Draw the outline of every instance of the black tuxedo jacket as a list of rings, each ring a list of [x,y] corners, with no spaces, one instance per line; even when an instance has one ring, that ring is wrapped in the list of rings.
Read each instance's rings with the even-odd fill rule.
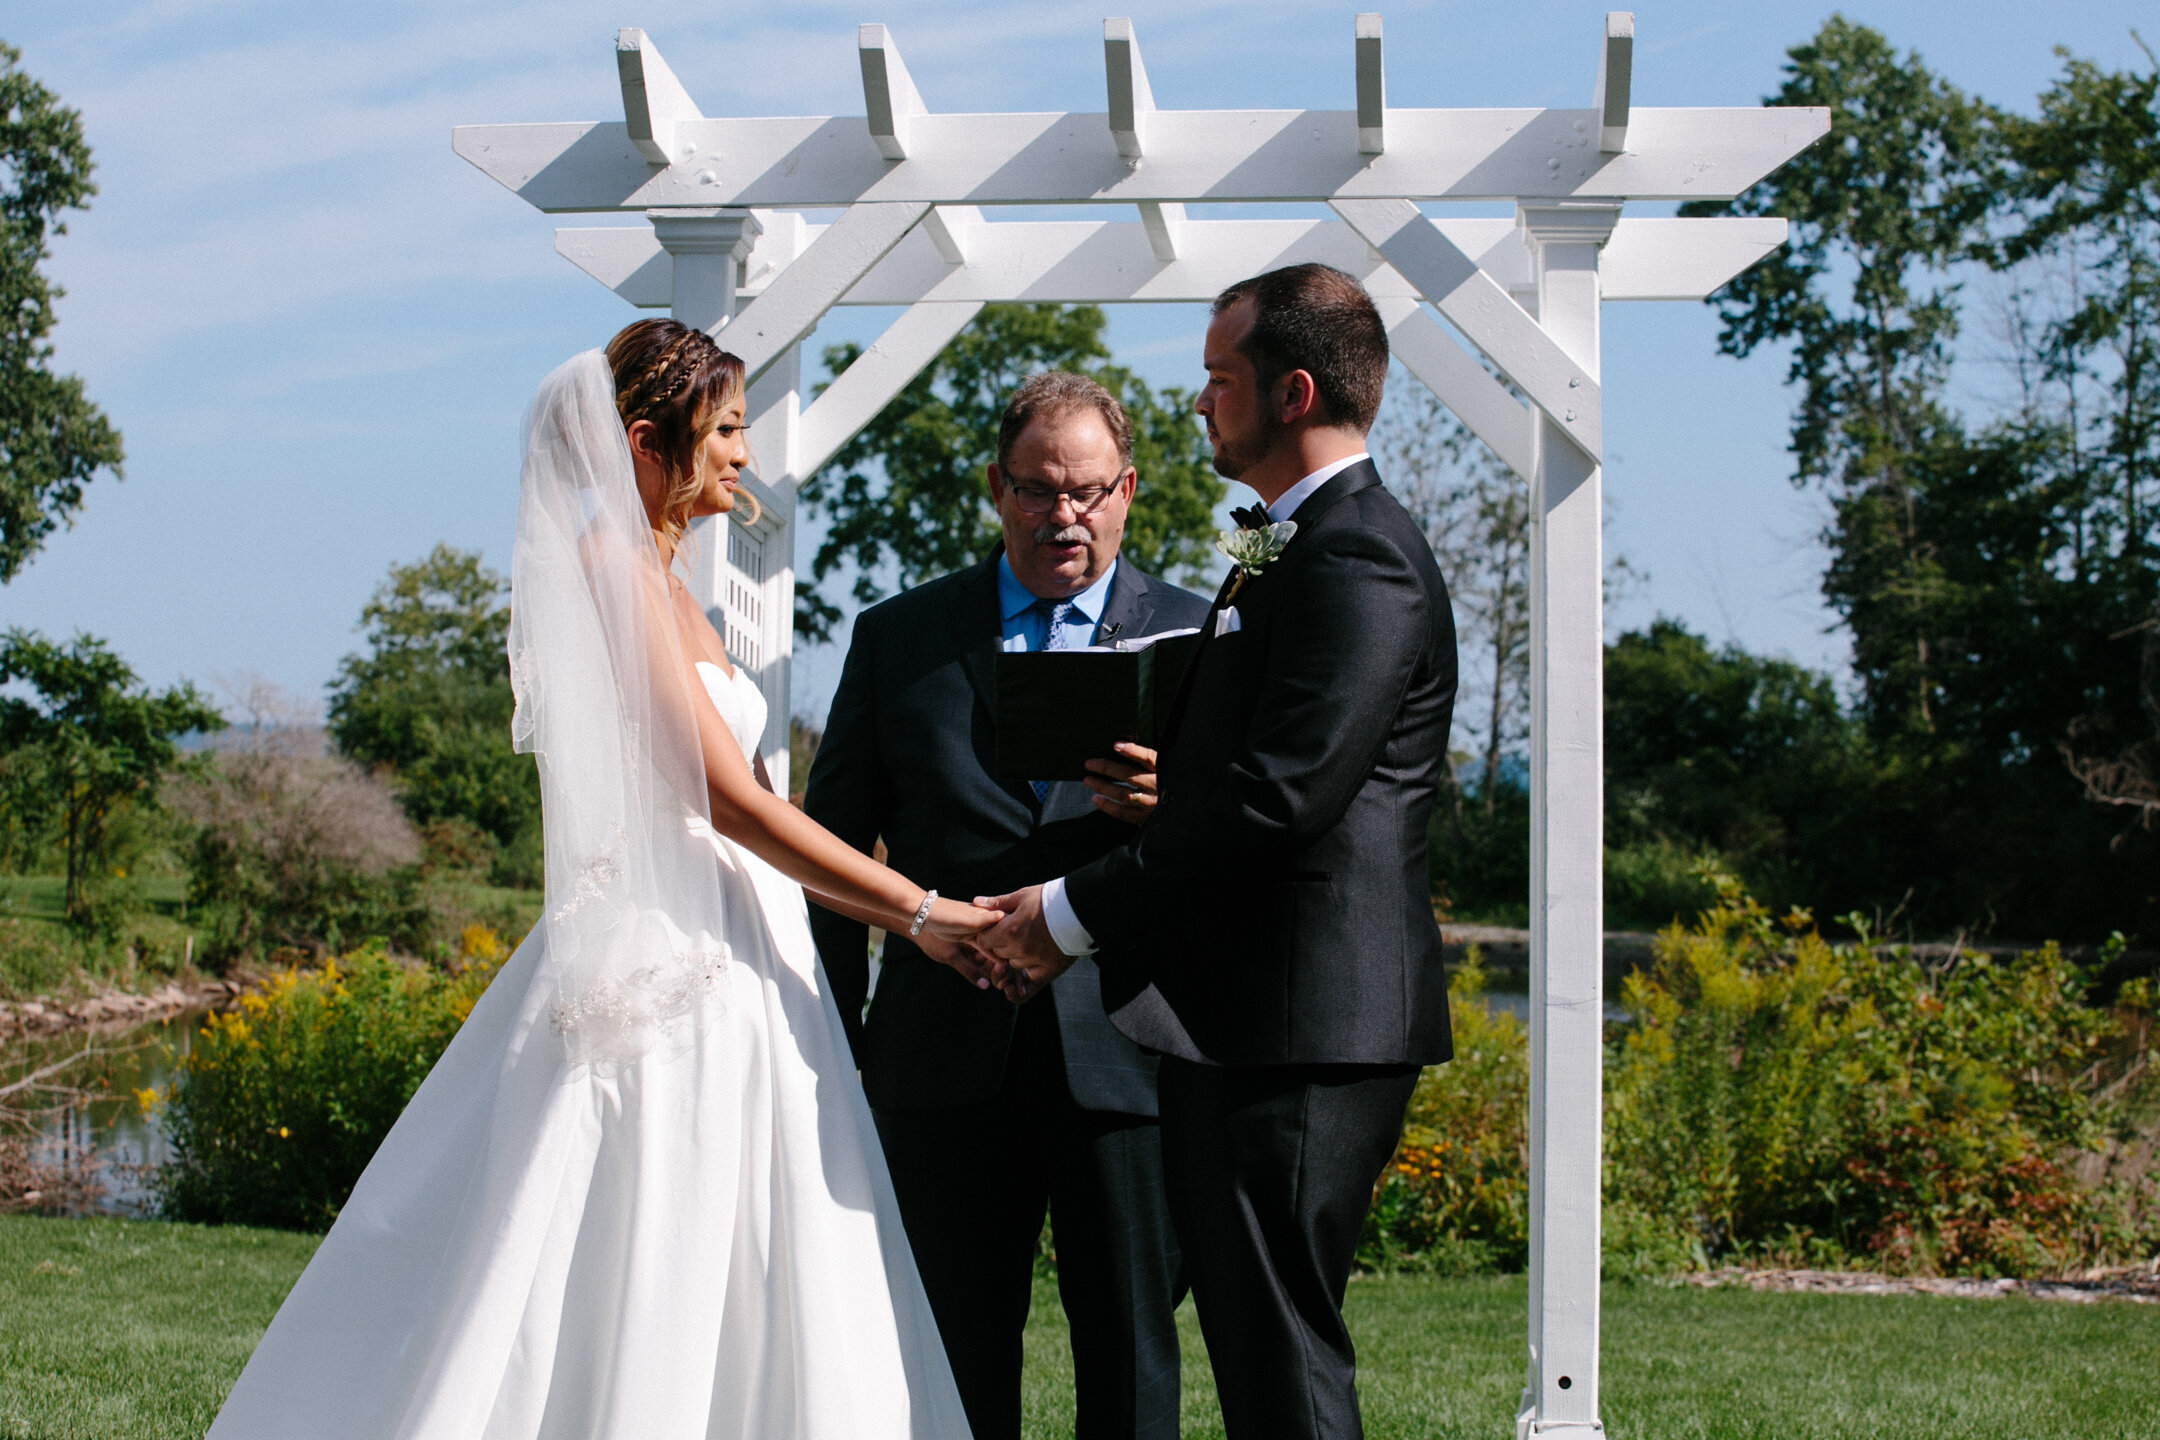
[[[1188,1059],[1230,1065],[1330,1063],[1430,1064],[1452,1055],[1441,940],[1430,900],[1426,832],[1444,772],[1458,669],[1449,597],[1426,540],[1366,460],[1330,478],[1293,512],[1298,530],[1282,555],[1234,594],[1240,628],[1217,635],[1218,598],[1172,714],[1160,760],[1162,803],[1129,843],[1068,875],[1073,912],[1101,947],[1104,998],[1116,1027],[1147,1048]]]
[[[915,882],[960,899],[1007,893],[1075,869],[1131,838],[1132,826],[1094,810],[1084,784],[1054,783],[1039,805],[1029,784],[994,779],[994,657],[1002,644],[996,569],[1001,548],[981,563],[898,595],[859,614],[804,800],[806,813],[865,853],[882,837],[890,865]],[[811,926],[871,1104],[880,1109],[910,1109],[986,1102],[1001,1084],[1017,1010],[998,990],[981,991],[897,934],[886,937],[875,999],[862,1017],[868,982],[867,926],[812,905]],[[1078,965],[1051,989],[1073,1097],[1085,1109],[1155,1115],[1154,1060],[1113,1028],[1104,1015],[1095,967]],[[1100,622],[1129,637],[1200,624],[1208,602],[1119,561]]]

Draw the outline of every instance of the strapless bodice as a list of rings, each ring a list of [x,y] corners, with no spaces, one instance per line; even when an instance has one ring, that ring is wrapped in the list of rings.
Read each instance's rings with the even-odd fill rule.
[[[712,662],[698,661],[696,669],[717,712],[729,729],[746,759],[754,765],[768,718],[768,705],[760,690],[740,666],[735,668],[732,676]]]

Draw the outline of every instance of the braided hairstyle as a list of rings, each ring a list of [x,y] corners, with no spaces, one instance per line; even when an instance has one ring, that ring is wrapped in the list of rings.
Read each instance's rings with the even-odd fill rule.
[[[655,441],[669,480],[660,509],[660,528],[672,541],[679,540],[688,525],[689,509],[697,493],[692,460],[699,445],[711,434],[725,405],[745,391],[745,366],[737,356],[722,350],[708,334],[672,319],[655,318],[638,321],[618,332],[604,351],[612,373],[618,414],[626,428],[641,419],[655,426]],[[750,522],[754,524],[760,512],[756,499],[745,489],[738,493],[751,502]]]

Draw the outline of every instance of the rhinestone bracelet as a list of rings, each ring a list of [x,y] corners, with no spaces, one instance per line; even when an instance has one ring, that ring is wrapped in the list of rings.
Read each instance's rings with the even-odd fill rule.
[[[911,939],[919,936],[925,926],[933,904],[938,897],[938,893],[934,888],[926,891],[925,895],[915,914],[908,934]]]

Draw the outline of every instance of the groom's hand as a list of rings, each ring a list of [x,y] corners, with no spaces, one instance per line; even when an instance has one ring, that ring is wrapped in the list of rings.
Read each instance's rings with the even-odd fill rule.
[[[975,937],[975,946],[998,963],[990,978],[1017,1004],[1030,998],[1071,966],[1074,958],[1064,954],[1050,934],[1041,906],[1041,886],[1032,886],[1011,894],[991,899],[978,898],[977,905],[1007,912],[1004,921]]]

